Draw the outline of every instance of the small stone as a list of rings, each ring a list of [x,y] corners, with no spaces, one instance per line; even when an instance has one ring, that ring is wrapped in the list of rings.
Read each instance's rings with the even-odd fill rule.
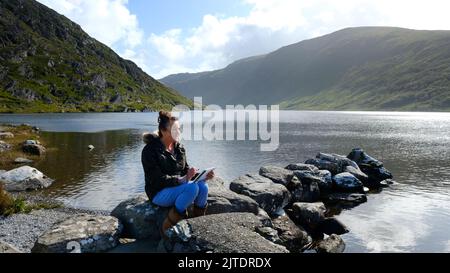
[[[26,164],[33,163],[33,160],[28,159],[19,157],[20,158],[16,158],[14,161],[14,163],[19,164]]]
[[[319,253],[343,253],[345,250],[345,243],[342,238],[338,235],[332,234],[332,235],[325,239],[319,242],[315,250]]]
[[[14,134],[10,132],[0,132],[0,139],[5,139],[14,138]]]

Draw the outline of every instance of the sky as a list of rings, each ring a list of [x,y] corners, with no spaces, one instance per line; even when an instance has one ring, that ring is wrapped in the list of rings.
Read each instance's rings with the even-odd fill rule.
[[[146,72],[157,79],[176,73],[208,71],[223,68],[234,61],[247,57],[268,53],[286,45],[327,34],[347,27],[368,26],[392,26],[416,29],[450,29],[450,17],[447,12],[450,8],[450,0],[429,0],[423,1],[403,0],[234,0],[37,0],[79,24],[88,34],[115,50],[121,57],[132,60]]]

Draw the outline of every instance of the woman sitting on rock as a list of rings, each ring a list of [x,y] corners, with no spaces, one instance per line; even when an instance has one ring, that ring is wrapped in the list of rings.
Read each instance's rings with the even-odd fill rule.
[[[208,185],[205,181],[201,181],[194,184],[191,180],[198,170],[189,166],[186,159],[186,150],[179,141],[180,134],[180,126],[177,118],[168,113],[170,112],[160,111],[158,121],[159,125],[157,134],[148,133],[144,135],[144,141],[147,145],[143,149],[141,158],[145,175],[145,191],[151,201],[155,204],[162,207],[172,207],[163,223],[161,232],[164,237],[166,231],[183,219],[187,217],[187,210],[193,203],[193,217],[205,215],[207,206],[208,190]],[[210,180],[215,176],[212,171],[205,180]]]

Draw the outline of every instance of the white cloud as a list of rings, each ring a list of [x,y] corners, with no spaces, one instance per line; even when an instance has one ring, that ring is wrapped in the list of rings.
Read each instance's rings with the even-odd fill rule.
[[[143,42],[144,32],[140,29],[136,15],[131,14],[127,7],[128,0],[41,0],[38,1],[48,6],[72,20],[78,23],[88,34],[109,46],[117,46],[120,44],[129,48],[133,48],[139,45]]]
[[[144,33],[138,24],[138,18],[127,9],[127,0],[38,0],[67,16],[78,23],[92,36],[117,50],[121,55],[134,61],[152,76],[159,78],[173,73],[202,71],[221,68],[238,59],[269,52],[282,46],[329,33],[346,27],[363,26],[394,26],[419,29],[450,29],[450,20],[446,13],[450,8],[450,1],[442,0],[415,1],[397,0],[340,0],[241,0],[250,7],[250,12],[245,16],[228,16],[209,14],[204,15],[202,23],[196,27],[187,29],[182,26],[159,33]]]
[[[161,55],[156,59],[165,64],[162,69],[152,71],[158,76],[163,76],[167,73],[190,72],[202,71],[205,67],[213,69],[221,68],[233,61],[241,58],[269,52],[287,44],[294,43],[304,39],[316,37],[347,27],[372,25],[377,26],[395,26],[422,29],[450,29],[450,22],[446,13],[450,8],[450,2],[441,0],[416,1],[364,0],[345,0],[341,1],[323,0],[307,0],[303,1],[293,0],[242,0],[253,7],[247,16],[237,17],[224,17],[212,15],[205,15],[201,25],[193,29],[178,31],[174,36],[164,33],[160,35],[152,34],[151,43]],[[162,39],[167,43],[156,43]]]

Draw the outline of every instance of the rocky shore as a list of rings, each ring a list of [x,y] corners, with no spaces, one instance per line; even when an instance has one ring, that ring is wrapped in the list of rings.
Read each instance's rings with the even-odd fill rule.
[[[48,209],[35,209],[28,213],[20,213],[0,217],[0,252],[34,252],[39,253],[62,252],[133,252],[133,245],[144,242],[140,250],[146,252],[170,252],[183,253],[187,252],[250,253],[279,253],[313,251],[321,253],[339,253],[345,251],[345,243],[340,236],[351,231],[342,223],[333,216],[334,211],[351,208],[367,201],[367,194],[372,190],[378,190],[393,183],[392,174],[384,168],[383,163],[368,155],[361,149],[355,148],[346,156],[334,154],[320,153],[303,163],[294,163],[287,166],[262,166],[258,172],[246,174],[228,182],[218,177],[208,183],[210,187],[207,216],[186,219],[167,231],[168,240],[162,240],[159,229],[169,209],[153,205],[143,193],[119,204],[110,212],[81,211],[61,206]],[[27,194],[29,190],[37,191],[50,185],[54,181],[25,163],[20,166],[0,174],[0,179],[9,195],[16,197],[21,194],[31,203],[33,194]],[[36,142],[26,141],[20,145],[41,145]],[[35,203],[43,203],[39,198]]]

